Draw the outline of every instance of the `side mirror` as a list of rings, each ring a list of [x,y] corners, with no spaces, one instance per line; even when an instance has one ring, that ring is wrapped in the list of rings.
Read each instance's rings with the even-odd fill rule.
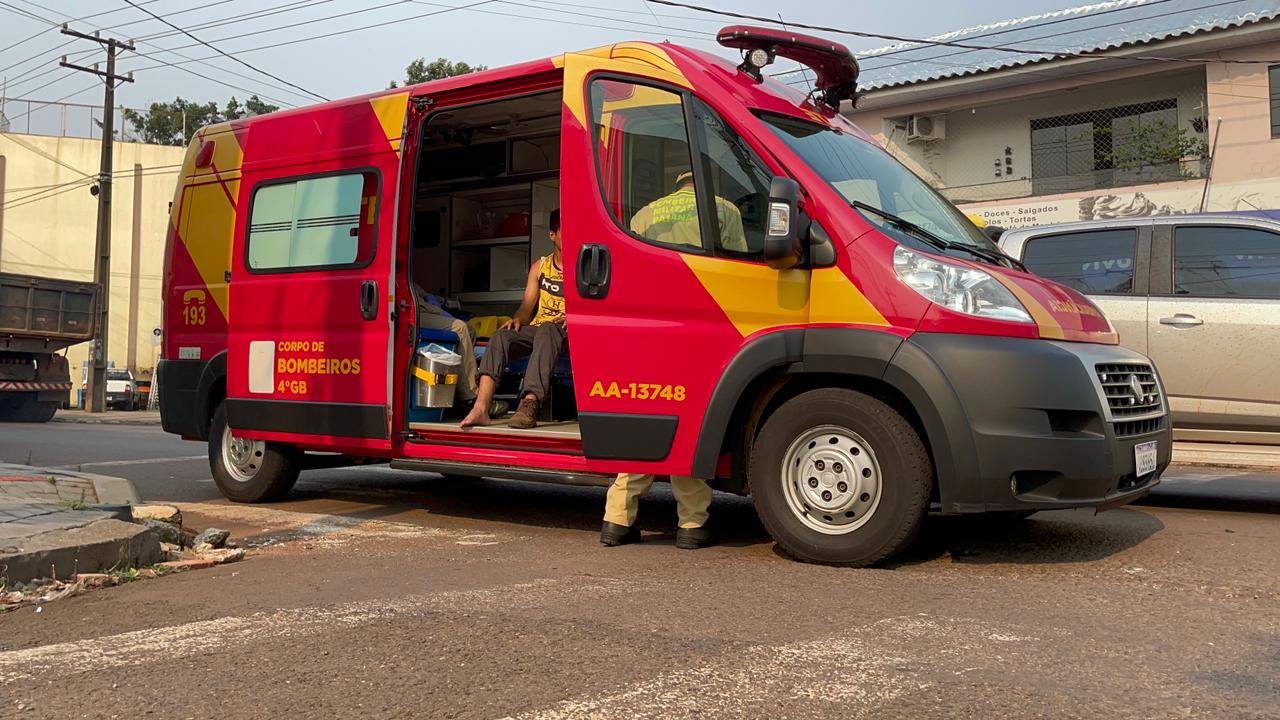
[[[773,178],[771,183],[766,232],[764,243],[764,258],[770,267],[781,270],[795,268],[803,259],[803,249],[801,244],[799,211],[800,187],[793,179],[779,176]]]

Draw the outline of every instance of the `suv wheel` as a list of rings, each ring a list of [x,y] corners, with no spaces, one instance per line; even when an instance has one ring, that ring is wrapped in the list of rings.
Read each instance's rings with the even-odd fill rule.
[[[784,551],[802,561],[865,567],[901,552],[916,536],[927,511],[932,483],[932,464],[920,437],[902,415],[873,396],[845,389],[822,389],[803,393],[781,405],[767,420],[755,442],[748,473],[754,503],[763,524]]]
[[[296,452],[264,441],[236,438],[226,421],[226,413],[224,403],[214,413],[208,444],[209,462],[214,481],[224,496],[235,502],[252,503],[277,501],[287,495],[296,481],[300,470]]]

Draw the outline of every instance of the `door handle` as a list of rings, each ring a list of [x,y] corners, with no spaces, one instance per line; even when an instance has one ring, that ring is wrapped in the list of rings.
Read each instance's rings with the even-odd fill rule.
[[[1176,327],[1187,328],[1202,325],[1204,321],[1191,314],[1177,313],[1172,316],[1159,319],[1160,324]]]
[[[586,244],[581,247],[578,257],[576,282],[579,295],[584,298],[591,299],[602,299],[607,296],[610,282],[611,267],[609,250],[607,246],[600,244]]]
[[[364,320],[369,321],[375,320],[377,316],[378,285],[376,281],[370,280],[365,280],[361,286],[360,296],[361,313]]]

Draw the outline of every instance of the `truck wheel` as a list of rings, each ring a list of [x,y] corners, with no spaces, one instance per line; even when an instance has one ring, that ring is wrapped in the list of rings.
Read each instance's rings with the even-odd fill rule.
[[[42,402],[35,400],[33,396],[21,395],[9,398],[0,399],[0,421],[4,421],[28,423],[43,423],[51,421],[57,410],[57,402]]]
[[[784,403],[768,418],[756,440],[748,472],[753,501],[761,521],[780,547],[798,560],[832,565],[867,566],[898,554],[914,539],[927,512],[932,482],[932,463],[919,435],[903,416],[879,399],[846,389],[821,389],[804,393]]]
[[[224,496],[233,501],[247,503],[272,502],[282,499],[289,492],[296,481],[300,470],[296,452],[262,441],[235,438],[226,422],[225,405],[219,405],[213,418],[208,444],[209,462],[214,481]]]

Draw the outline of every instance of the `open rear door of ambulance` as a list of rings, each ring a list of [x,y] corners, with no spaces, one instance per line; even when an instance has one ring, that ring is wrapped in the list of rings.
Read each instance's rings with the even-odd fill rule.
[[[274,122],[260,121],[251,128],[239,201],[241,211],[232,259],[227,377],[227,421],[236,437],[283,442],[314,449],[385,456],[391,450],[390,347],[393,329],[395,200],[406,92],[354,105],[316,108],[311,114],[287,115]]]

